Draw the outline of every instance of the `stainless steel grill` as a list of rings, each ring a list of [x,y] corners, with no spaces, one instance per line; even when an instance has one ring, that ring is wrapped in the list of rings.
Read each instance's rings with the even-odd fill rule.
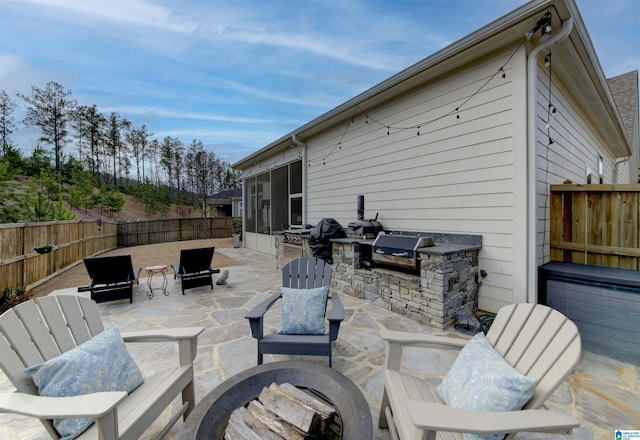
[[[374,242],[373,247],[372,260],[378,265],[389,265],[407,269],[418,270],[417,248],[434,246],[434,242],[430,237],[426,237],[405,235],[379,234]]]

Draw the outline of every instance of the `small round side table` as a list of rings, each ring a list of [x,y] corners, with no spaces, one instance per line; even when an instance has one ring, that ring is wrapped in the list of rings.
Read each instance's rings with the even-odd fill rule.
[[[147,283],[149,290],[148,296],[151,300],[153,297],[153,292],[152,283],[153,275],[156,273],[161,273],[163,278],[161,290],[167,297],[169,294],[167,290],[168,281],[166,275],[168,271],[168,265],[156,265],[154,266],[149,266],[144,269],[148,273]]]

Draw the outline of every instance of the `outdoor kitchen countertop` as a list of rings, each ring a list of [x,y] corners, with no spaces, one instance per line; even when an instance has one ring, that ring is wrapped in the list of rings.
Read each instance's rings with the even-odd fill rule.
[[[448,243],[438,242],[434,242],[434,246],[430,247],[424,247],[416,249],[417,253],[444,255],[452,253],[468,251],[477,250],[481,248],[481,245],[463,244]]]
[[[422,247],[415,250],[419,253],[428,254],[444,255],[452,253],[475,250],[479,249],[483,246],[476,244],[439,242],[434,242],[434,246],[426,247]],[[369,239],[350,237],[333,239],[329,241],[344,244],[351,244],[356,243],[372,246],[376,239]]]

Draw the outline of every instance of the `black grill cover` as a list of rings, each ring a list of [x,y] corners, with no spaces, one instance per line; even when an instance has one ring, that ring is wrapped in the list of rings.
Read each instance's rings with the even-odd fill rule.
[[[309,237],[309,245],[312,251],[313,256],[317,257],[330,264],[333,264],[331,244],[330,239],[345,238],[346,234],[344,229],[334,218],[323,218],[312,230]]]

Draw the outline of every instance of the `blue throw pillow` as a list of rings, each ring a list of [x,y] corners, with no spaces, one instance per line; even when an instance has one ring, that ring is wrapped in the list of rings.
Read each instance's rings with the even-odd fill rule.
[[[521,409],[532,397],[536,387],[536,379],[530,378],[522,374],[505,361],[501,355],[491,346],[481,332],[471,339],[459,354],[451,369],[437,388],[437,392],[447,405],[468,410],[481,411],[509,411]],[[486,435],[464,434],[465,439],[483,440],[487,439],[502,439],[505,435]]]
[[[329,290],[329,286],[310,289],[295,289],[282,287],[282,312],[280,325],[278,333],[283,334],[325,334],[325,314]]]
[[[38,388],[39,395],[59,397],[80,395],[104,391],[124,391],[131,392],[145,381],[140,371],[126,349],[124,342],[117,328],[112,328],[104,331],[78,346],[62,354],[43,363],[31,366],[25,369],[25,373],[32,379]],[[77,418],[73,419],[54,419],[54,426],[64,440],[73,439],[86,430],[95,420],[88,418]]]

